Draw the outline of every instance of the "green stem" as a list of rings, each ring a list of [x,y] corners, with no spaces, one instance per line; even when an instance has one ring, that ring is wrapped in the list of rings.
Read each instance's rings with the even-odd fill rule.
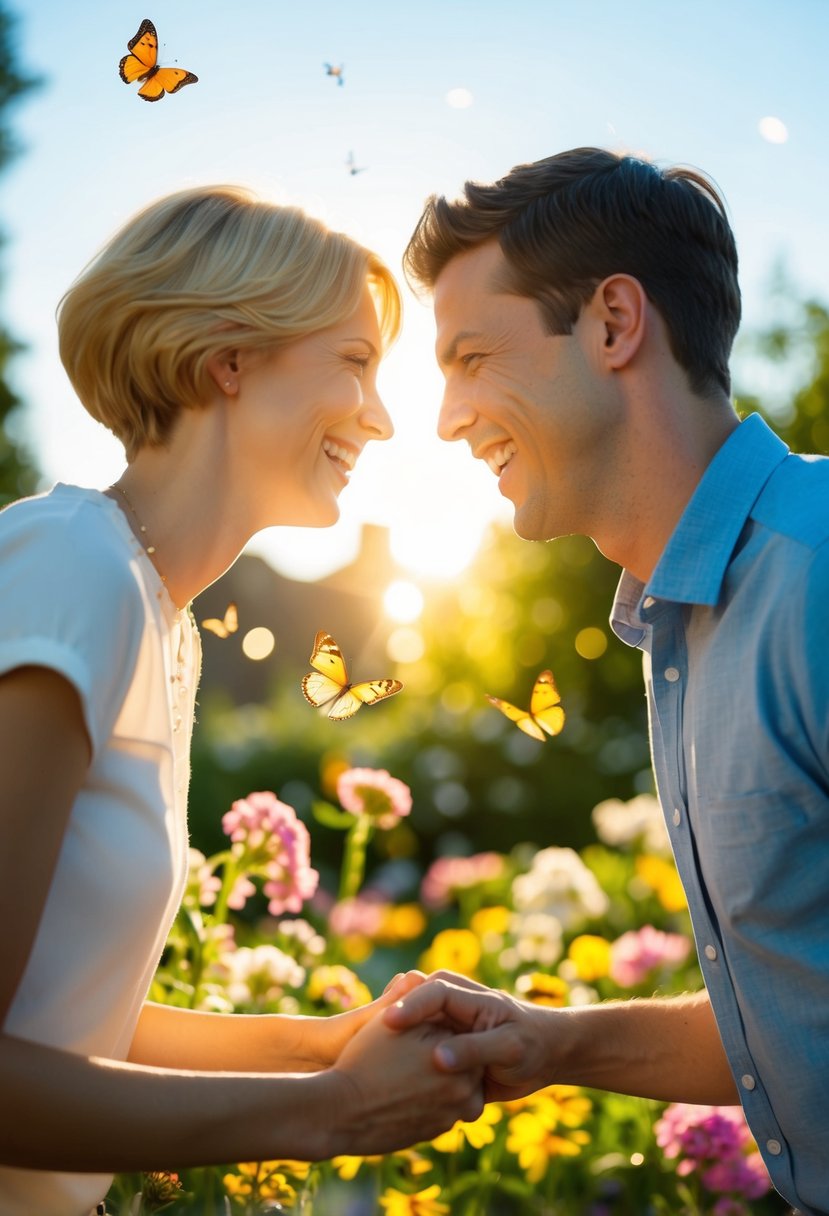
[[[363,881],[365,871],[366,849],[372,828],[371,817],[364,815],[359,815],[347,835],[339,891],[339,901],[355,897],[359,891]]]

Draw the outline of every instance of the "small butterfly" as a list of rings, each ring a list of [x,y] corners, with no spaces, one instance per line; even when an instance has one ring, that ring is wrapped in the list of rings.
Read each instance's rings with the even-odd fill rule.
[[[236,603],[230,603],[222,619],[216,618],[209,618],[201,622],[202,627],[208,630],[220,638],[225,639],[238,630],[238,613]]]
[[[529,710],[521,710],[507,701],[485,694],[487,699],[526,734],[540,741],[545,741],[545,732],[552,736],[557,735],[562,729],[565,719],[565,713],[560,704],[561,700],[551,670],[545,670],[537,677],[532,691]]]
[[[336,78],[338,86],[344,86],[344,64],[334,65],[325,62],[324,66],[327,75]]]
[[[333,720],[342,720],[352,717],[363,704],[370,705],[393,695],[401,690],[403,686],[399,680],[388,678],[354,684],[349,683],[345,660],[339,647],[333,638],[324,631],[319,631],[316,636],[309,664],[316,670],[304,676],[302,682],[302,690],[306,699],[314,706],[327,709],[327,716]]]
[[[157,65],[158,36],[154,24],[148,19],[144,19],[135,35],[127,44],[130,53],[122,58],[119,65],[120,78],[127,84],[141,79],[144,83],[137,95],[147,102],[156,102],[166,93],[174,93],[184,86],[198,81],[198,77],[190,71],[172,67],[161,67]]]
[[[364,171],[368,167],[361,167],[356,164],[353,151],[350,151],[347,159],[345,163],[349,172],[352,176]]]

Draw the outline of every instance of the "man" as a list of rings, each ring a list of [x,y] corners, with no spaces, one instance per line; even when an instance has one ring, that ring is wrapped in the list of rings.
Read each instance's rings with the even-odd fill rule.
[[[741,1102],[777,1190],[803,1213],[829,1213],[829,1101],[829,882],[829,459],[794,456],[757,415],[741,423],[730,402],[729,354],[741,315],[735,243],[716,189],[700,174],[586,147],[518,167],[492,186],[468,183],[462,200],[430,199],[405,255],[409,278],[434,293],[438,358],[446,383],[438,431],[447,440],[467,439],[474,456],[487,462],[515,509],[515,530],[529,540],[582,532],[623,569],[611,620],[620,639],[643,650],[653,762],[661,801],[690,908],[706,990],[700,994],[560,1010],[536,1007],[447,974],[432,978],[383,1015],[398,1029],[431,1016],[470,1032],[435,1053],[444,1068],[485,1064],[488,1099],[516,1097],[553,1082],[577,1083],[670,1101],[722,1104]]]

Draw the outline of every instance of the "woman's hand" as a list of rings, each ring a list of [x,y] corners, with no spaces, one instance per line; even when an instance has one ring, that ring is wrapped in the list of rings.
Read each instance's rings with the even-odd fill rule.
[[[296,1021],[299,1035],[296,1047],[296,1061],[286,1066],[309,1071],[330,1067],[334,1064],[351,1038],[379,1013],[407,994],[424,981],[425,977],[419,971],[398,974],[390,981],[382,995],[368,1004],[343,1013],[327,1017],[317,1016],[304,1017]]]
[[[434,1058],[437,1067],[450,1072],[482,1069],[485,1101],[507,1101],[530,1094],[555,1078],[545,1075],[545,1052],[551,1036],[551,1011],[516,999],[505,992],[491,989],[452,972],[437,972],[386,1009],[382,1015],[384,1023],[393,1030],[407,1032],[416,1026],[430,1025],[454,1032],[452,1037],[435,1043]]]
[[[483,1108],[482,1070],[478,1065],[446,1071],[435,1067],[435,1048],[455,1041],[448,1030],[426,1022],[399,1032],[391,1031],[378,1013],[346,1045],[333,1068],[323,1076],[335,1085],[331,1102],[332,1116],[330,1154],[368,1155],[385,1153],[427,1140],[447,1130],[458,1120],[471,1121],[478,1118]]]

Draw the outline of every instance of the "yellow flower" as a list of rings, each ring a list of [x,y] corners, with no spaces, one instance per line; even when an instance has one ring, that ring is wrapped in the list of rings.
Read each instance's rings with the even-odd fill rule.
[[[529,1182],[539,1183],[546,1173],[552,1158],[559,1156],[577,1156],[581,1151],[581,1147],[589,1142],[589,1134],[580,1130],[574,1130],[561,1134],[549,1127],[544,1119],[531,1111],[524,1111],[514,1116],[510,1121],[506,1146],[508,1151],[515,1154]]]
[[[493,1142],[495,1138],[494,1127],[502,1120],[502,1111],[496,1104],[487,1104],[478,1119],[470,1122],[459,1121],[446,1132],[431,1141],[433,1148],[440,1152],[454,1153],[460,1151],[466,1142],[478,1150]]]
[[[434,939],[431,946],[420,959],[421,968],[428,973],[443,969],[451,970],[471,978],[476,978],[476,969],[481,957],[481,946],[475,934],[465,929],[447,929],[438,933]]]
[[[491,934],[504,935],[508,930],[512,914],[510,910],[503,906],[493,906],[482,908],[475,912],[470,919],[470,928],[476,935],[482,939]]]
[[[570,1085],[553,1085],[517,1101],[503,1104],[507,1110],[515,1111],[508,1124],[507,1150],[515,1154],[529,1181],[538,1183],[546,1172],[551,1159],[556,1156],[576,1156],[590,1140],[590,1135],[579,1127],[592,1111],[592,1102],[583,1095],[579,1087]]]
[[[382,1208],[392,1216],[448,1216],[450,1209],[448,1205],[437,1201],[440,1194],[440,1186],[436,1184],[414,1194],[406,1194],[391,1188],[387,1189],[379,1201]]]
[[[418,903],[409,903],[397,906],[391,906],[385,911],[378,935],[376,940],[381,944],[390,945],[413,940],[420,936],[427,924],[426,918]]]
[[[679,912],[688,906],[682,885],[674,863],[653,855],[641,855],[636,858],[635,863],[636,872],[643,882],[653,890],[665,910],[669,912]]]
[[[384,1159],[380,1156],[361,1156],[335,1156],[330,1162],[342,1180],[349,1181],[354,1179],[363,1164],[378,1164]]]
[[[350,1181],[354,1179],[363,1164],[374,1165],[380,1164],[385,1158],[379,1155],[362,1157],[356,1156],[339,1156],[332,1159],[331,1163],[341,1179]],[[416,1177],[431,1170],[433,1166],[432,1162],[420,1153],[412,1149],[398,1151],[387,1156],[403,1163],[409,1176]]]
[[[568,958],[574,963],[578,979],[588,983],[605,977],[609,974],[610,960],[610,943],[600,936],[584,934],[575,938],[568,949]]]
[[[270,1161],[254,1163],[239,1163],[236,1168],[239,1172],[226,1174],[223,1179],[226,1194],[233,1199],[241,1199],[246,1208],[248,1199],[259,1200],[273,1200],[283,1203],[292,1203],[296,1198],[296,1190],[289,1182],[284,1171],[288,1171],[302,1177],[307,1176],[310,1166],[306,1163],[290,1161]]]
[[[569,989],[567,983],[559,977],[540,972],[534,972],[529,974],[518,977],[515,983],[516,992],[522,998],[535,1004],[554,1007],[562,1007],[566,1005]]]
[[[311,975],[308,983],[307,994],[310,1000],[324,1003],[336,1009],[345,1010],[370,1003],[372,999],[370,990],[351,970],[343,965],[325,965],[315,968]]]

